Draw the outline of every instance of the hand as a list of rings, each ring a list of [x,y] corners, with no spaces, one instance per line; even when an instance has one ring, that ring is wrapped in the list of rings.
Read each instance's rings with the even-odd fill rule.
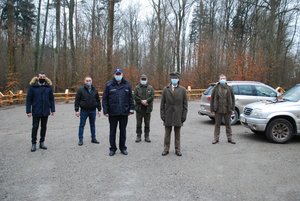
[[[80,112],[75,112],[76,117],[79,117],[80,116]]]
[[[98,112],[98,117],[100,117],[101,116],[101,112],[99,110]]]
[[[27,116],[30,118],[32,115],[32,113],[27,113]]]
[[[54,116],[55,114],[55,112],[51,112],[51,116]]]
[[[109,117],[109,114],[104,114],[104,116]]]
[[[146,106],[148,106],[147,100],[142,100],[141,103]]]

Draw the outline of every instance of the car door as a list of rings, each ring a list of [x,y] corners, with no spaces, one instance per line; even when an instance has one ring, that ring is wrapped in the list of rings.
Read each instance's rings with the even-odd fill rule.
[[[270,100],[274,100],[277,96],[277,92],[273,90],[269,87],[264,85],[255,85],[255,88],[257,96],[257,100],[259,101]]]
[[[244,106],[251,103],[259,101],[257,99],[256,90],[254,86],[255,85],[249,84],[241,84],[239,85],[238,86],[238,94],[235,95],[235,104],[238,108],[240,112],[242,111]]]

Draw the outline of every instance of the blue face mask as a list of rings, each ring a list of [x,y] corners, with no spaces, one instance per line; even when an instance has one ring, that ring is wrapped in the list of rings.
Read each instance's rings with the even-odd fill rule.
[[[174,86],[178,85],[179,79],[176,79],[172,78],[171,81],[172,85]]]
[[[123,77],[122,75],[115,75],[116,82],[117,81],[121,81]]]
[[[147,84],[147,80],[140,80],[141,85],[146,85]]]
[[[223,85],[227,82],[226,81],[225,79],[221,79],[220,81],[219,79],[219,83],[222,85]]]

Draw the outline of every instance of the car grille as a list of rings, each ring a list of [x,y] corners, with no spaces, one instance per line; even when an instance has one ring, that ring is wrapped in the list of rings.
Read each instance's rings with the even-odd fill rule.
[[[244,114],[246,115],[250,115],[253,109],[245,107],[244,110]]]

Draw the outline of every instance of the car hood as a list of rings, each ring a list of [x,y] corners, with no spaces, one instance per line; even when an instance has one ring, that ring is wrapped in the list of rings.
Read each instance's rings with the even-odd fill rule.
[[[295,106],[299,107],[300,106],[300,102],[284,101],[279,101],[275,102],[269,101],[259,101],[261,102],[257,102],[246,105],[245,107],[253,109],[270,110],[275,110],[277,111],[286,110],[286,108],[291,107],[295,107]]]

